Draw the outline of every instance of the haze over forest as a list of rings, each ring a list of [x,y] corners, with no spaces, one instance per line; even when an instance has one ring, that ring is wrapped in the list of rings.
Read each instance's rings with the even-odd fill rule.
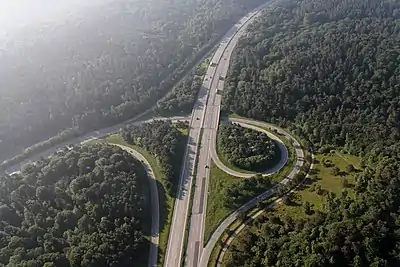
[[[25,148],[66,130],[62,136],[71,135],[105,127],[133,117],[151,106],[173,86],[178,79],[208,51],[207,46],[211,45],[243,15],[263,1],[258,0],[244,1],[231,0],[227,1],[214,0],[190,1],[177,0],[173,1],[144,1],[132,0],[124,1],[92,1],[81,3],[77,1],[57,1],[57,5],[48,1],[30,10],[32,3],[21,9],[23,1],[18,1],[7,7],[7,16],[3,17],[3,35],[0,44],[0,142],[0,160],[8,159],[22,152]],[[3,11],[7,6],[3,3],[0,7]],[[26,24],[31,21],[36,21],[31,25]],[[8,34],[4,34],[8,27]]]

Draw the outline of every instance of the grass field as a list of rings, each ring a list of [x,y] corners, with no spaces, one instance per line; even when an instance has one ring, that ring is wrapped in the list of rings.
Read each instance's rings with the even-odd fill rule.
[[[232,188],[244,178],[238,178],[225,173],[221,170],[212,162],[211,169],[209,189],[209,194],[207,204],[207,211],[205,225],[205,235],[204,239],[206,243],[221,221],[229,215],[234,209],[226,207],[225,202],[225,190],[228,188]],[[288,163],[281,169],[279,173],[270,176],[271,180],[276,183],[281,181],[293,168],[296,157],[294,148],[290,141],[281,136],[281,139],[285,144],[288,150]],[[255,192],[252,197],[258,196],[258,192]],[[245,204],[246,200],[241,204]]]
[[[315,155],[316,163],[314,163],[313,173],[306,182],[304,188],[294,193],[293,194],[294,205],[280,205],[276,208],[278,213],[289,215],[295,219],[310,216],[305,214],[302,207],[302,203],[306,201],[312,204],[315,210],[323,210],[323,204],[324,198],[323,194],[318,194],[313,188],[319,186],[324,190],[339,194],[343,189],[347,188],[351,196],[353,192],[352,188],[355,182],[355,178],[356,170],[350,173],[346,172],[347,165],[352,164],[356,169],[360,169],[358,157],[341,153],[337,151],[332,151],[331,153],[325,154],[319,154]],[[333,175],[332,171],[335,166],[340,169],[340,175]],[[322,164],[324,160],[329,160],[333,166],[327,167]],[[344,187],[343,179],[347,179],[348,185]]]
[[[311,190],[313,183],[316,187],[318,185],[323,189],[338,194],[344,189],[341,179],[345,176],[348,181],[348,186],[345,187],[349,190],[350,195],[354,193],[352,187],[355,182],[355,174],[360,167],[360,162],[358,157],[341,153],[338,151],[332,151],[331,153],[315,155],[317,161],[314,164],[313,173],[303,189],[293,193],[293,205],[286,205],[282,203],[276,207],[274,211],[270,211],[282,216],[289,216],[295,219],[306,218],[313,215],[306,215],[303,210],[302,203],[306,201],[310,202],[313,206],[313,210],[323,210],[323,201],[324,197]],[[258,229],[253,225],[248,226],[238,235],[246,235],[250,231],[257,233]],[[214,261],[210,261],[209,267],[214,267],[216,262],[219,250],[215,248],[212,255]],[[352,164],[357,170],[350,173],[346,173],[346,166]],[[333,175],[332,172],[333,167],[337,167],[340,169],[341,175]],[[329,167],[327,167],[322,164],[323,160],[328,160],[333,164]],[[228,249],[224,259],[228,258],[232,251]],[[234,238],[233,243],[237,242],[238,238]]]
[[[238,178],[230,175],[226,173],[221,170],[212,162],[211,167],[209,189],[209,194],[207,204],[207,211],[205,223],[205,235],[204,239],[206,243],[219,224],[232,210],[224,205],[225,201],[224,198],[225,188],[234,186],[234,184],[239,182],[243,178]]]

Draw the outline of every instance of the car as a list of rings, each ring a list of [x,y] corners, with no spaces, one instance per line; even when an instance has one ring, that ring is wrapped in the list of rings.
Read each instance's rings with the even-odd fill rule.
[[[205,168],[209,168],[208,164],[207,166],[206,164]]]
[[[196,120],[199,120],[199,117],[197,117]]]

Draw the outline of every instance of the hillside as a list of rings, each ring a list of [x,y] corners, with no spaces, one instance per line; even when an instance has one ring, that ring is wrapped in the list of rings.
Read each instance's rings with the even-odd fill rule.
[[[308,0],[290,1],[276,1],[250,29],[246,37],[242,38],[233,58],[228,79],[229,87],[224,93],[224,105],[227,110],[256,119],[274,122],[291,128],[299,135],[309,139],[316,151],[329,151],[334,148],[361,158],[361,168],[355,176],[355,183],[351,189],[343,189],[339,194],[329,193],[323,196],[323,209],[304,219],[294,219],[288,216],[268,216],[254,223],[257,230],[243,235],[238,242],[240,249],[235,248],[232,257],[227,260],[226,266],[398,266],[400,262],[399,188],[400,180],[400,21],[400,2],[379,0]]]
[[[145,171],[139,161],[133,159],[131,155],[117,147],[102,145],[76,147],[71,150],[66,149],[54,156],[23,167],[21,173],[0,178],[0,266],[134,266],[143,255],[147,255],[148,243],[144,237],[148,234],[148,226],[151,219],[148,208],[149,198]]]
[[[126,0],[110,1],[104,0],[68,15],[63,20],[28,26],[18,31],[13,32],[5,39],[0,39],[0,138],[0,160],[10,158],[27,147],[69,128],[74,128],[74,132],[81,133],[111,125],[133,117],[155,104],[196,61],[201,58],[211,45],[241,17],[264,1],[260,0],[245,1],[241,0],[198,0],[152,1]],[[70,130],[63,135],[72,135]]]

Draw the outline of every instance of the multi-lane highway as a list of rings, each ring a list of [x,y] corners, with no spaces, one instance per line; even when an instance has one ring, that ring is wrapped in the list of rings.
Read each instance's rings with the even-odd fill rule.
[[[197,148],[201,137],[201,130],[204,120],[204,109],[206,105],[208,94],[209,83],[207,82],[200,88],[198,98],[193,109],[189,125],[190,126],[186,150],[185,152],[184,161],[180,177],[178,192],[175,202],[173,215],[164,263],[164,267],[175,266],[180,266],[183,245],[190,197],[192,181],[192,178],[194,174],[195,162],[197,156],[198,150]],[[206,75],[213,75],[208,70]]]
[[[262,6],[241,19],[226,35],[217,49],[205,76],[190,118],[190,127],[187,145],[177,193],[164,263],[164,267],[177,267],[181,265],[183,256],[185,256],[185,266],[204,266],[203,261],[210,251],[210,241],[204,250],[204,229],[205,221],[211,158],[215,160],[220,168],[234,175],[247,178],[249,174],[236,173],[223,165],[219,160],[216,151],[216,137],[220,118],[221,98],[221,93],[224,87],[224,80],[228,71],[230,59],[233,50],[246,28],[261,12]],[[68,142],[68,144],[77,144],[115,132],[132,121],[131,121],[94,132]],[[29,159],[35,160],[42,156],[48,156],[58,150],[60,146],[48,150]],[[276,169],[270,170],[267,174],[277,171],[285,164],[287,157],[287,152],[285,148],[281,162]],[[156,266],[156,260],[157,249],[153,247],[150,258],[149,266]],[[244,208],[252,206],[262,198],[266,197],[271,194],[267,192],[250,203]],[[189,226],[189,233],[186,252],[183,248],[187,226]],[[193,204],[189,212],[190,199],[193,181],[194,185]],[[158,231],[153,233],[152,241],[158,244]],[[10,172],[18,169],[22,165],[18,164],[6,170]],[[181,117],[176,117],[171,119],[188,119]],[[190,222],[188,222],[188,215],[190,211]]]
[[[185,266],[197,266],[200,260],[204,243],[204,230],[209,179],[211,158],[210,148],[212,143],[215,139],[219,122],[221,99],[220,90],[222,90],[224,85],[224,79],[228,71],[230,58],[233,50],[246,28],[261,12],[261,8],[251,12],[243,18],[227,33],[213,57],[203,82],[198,99],[193,110],[190,126],[188,150],[181,177],[180,188],[177,201],[176,201],[164,265],[165,267],[176,266],[180,266],[183,255],[185,258]],[[195,179],[194,194],[189,225],[189,234],[186,252],[184,255],[182,250],[185,238],[185,232],[192,185],[193,179]],[[198,155],[197,166],[195,166],[195,162]],[[198,144],[202,144],[197,151]]]

